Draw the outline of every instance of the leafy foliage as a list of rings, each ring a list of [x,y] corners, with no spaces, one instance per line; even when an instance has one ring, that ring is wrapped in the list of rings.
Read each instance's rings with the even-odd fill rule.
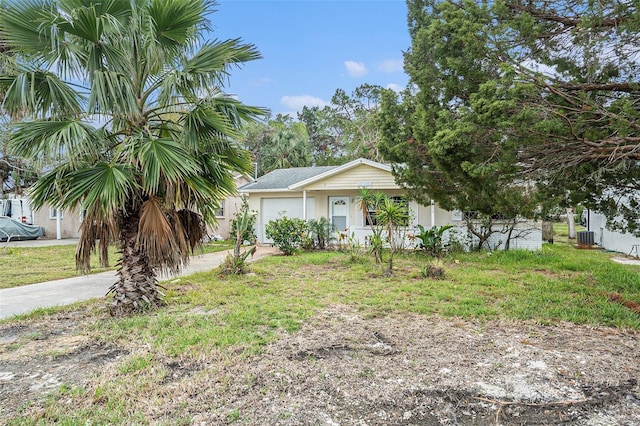
[[[312,242],[312,247],[319,250],[323,250],[327,249],[332,239],[332,231],[333,233],[332,225],[327,218],[323,217],[318,218],[320,219],[313,219],[308,222],[309,237]]]
[[[239,240],[241,244],[250,243],[254,243],[257,237],[255,233],[255,223],[257,215],[257,211],[249,211],[248,198],[243,196],[241,206],[238,212],[230,222],[230,233],[235,240]]]
[[[265,231],[266,236],[272,239],[275,245],[283,254],[288,256],[292,255],[295,251],[303,242],[305,234],[308,232],[308,224],[303,219],[283,217],[282,218],[273,220],[266,224]]]
[[[381,161],[381,156],[378,150],[380,135],[376,121],[382,88],[376,85],[364,84],[356,88],[350,96],[342,89],[337,89],[332,98],[330,104],[322,108],[316,107],[304,107],[298,117],[307,127],[314,165],[327,165],[340,164],[356,158],[366,158],[377,161]]]
[[[443,253],[445,248],[443,240],[443,236],[445,232],[454,227],[450,225],[438,226],[434,226],[429,229],[425,229],[423,225],[417,224],[416,226],[421,231],[415,235],[415,238],[420,239],[419,248],[423,250],[428,254],[435,257],[440,257]]]
[[[255,47],[236,40],[203,41],[215,3],[209,0],[145,0],[133,2],[121,1],[26,0],[0,3],[0,37],[16,59],[17,66],[0,77],[0,92],[4,94],[4,108],[9,115],[26,117],[12,126],[12,149],[15,154],[47,166],[47,171],[30,189],[35,208],[48,204],[67,209],[86,208],[77,255],[78,269],[85,270],[98,240],[102,250],[111,241],[118,240],[122,251],[118,281],[114,287],[115,312],[127,312],[163,302],[155,281],[155,270],[177,271],[205,234],[204,222],[215,224],[215,212],[221,200],[235,191],[233,175],[251,170],[250,155],[235,142],[242,124],[265,114],[263,109],[244,105],[221,91],[230,69],[261,57]]]
[[[360,206],[370,226],[372,232],[369,236],[369,248],[377,263],[382,263],[382,250],[385,243],[389,246],[390,251],[387,263],[386,273],[391,276],[393,269],[393,259],[395,254],[403,248],[404,239],[404,235],[403,231],[408,224],[409,216],[406,201],[400,202],[380,192],[373,192],[365,188],[360,190]]]
[[[538,1],[478,2],[467,0],[409,0],[408,5],[412,48],[405,54],[405,68],[415,89],[404,93],[400,99],[391,91],[383,93],[381,124],[384,142],[380,148],[386,160],[405,166],[395,168],[399,180],[417,197],[434,197],[443,208],[476,211],[489,216],[499,213],[507,218],[533,217],[540,213],[537,206],[583,204],[606,213],[611,221],[621,212],[620,229],[640,230],[636,206],[638,199],[638,109],[630,106],[638,103],[638,55],[634,54],[640,44],[637,3],[629,2]]]
[[[228,255],[221,267],[223,274],[239,274],[244,272],[247,258],[255,253],[257,249],[255,243],[256,239],[254,227],[256,216],[255,212],[250,212],[247,197],[244,196],[241,207],[231,222],[231,235],[234,240],[234,247],[233,252]],[[254,243],[254,245],[242,252],[242,246],[245,242]]]

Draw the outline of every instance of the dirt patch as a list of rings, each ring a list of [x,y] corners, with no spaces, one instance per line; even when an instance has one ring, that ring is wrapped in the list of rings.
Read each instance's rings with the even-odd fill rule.
[[[333,425],[488,425],[553,424],[606,425],[634,425],[640,417],[640,390],[637,381],[640,371],[640,337],[637,332],[569,324],[548,326],[519,322],[475,322],[407,314],[369,318],[366,313],[344,306],[335,306],[321,312],[294,334],[286,334],[265,348],[262,354],[248,358],[213,351],[204,357],[157,360],[165,373],[158,376],[154,389],[146,389],[145,398],[129,401],[131,410],[144,414],[150,423],[169,424],[184,417],[197,424]],[[15,325],[0,327],[0,384],[1,418],[11,418],[27,400],[35,401],[29,410],[37,410],[37,401],[61,383],[75,383],[90,388],[101,380],[97,371],[117,368],[119,357],[133,350],[95,343],[77,333],[46,335],[42,339],[27,338],[35,333],[32,326]],[[51,347],[58,347],[58,354],[45,354]]]

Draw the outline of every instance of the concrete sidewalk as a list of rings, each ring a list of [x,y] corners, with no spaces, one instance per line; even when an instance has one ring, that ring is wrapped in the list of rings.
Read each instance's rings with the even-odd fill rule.
[[[109,271],[100,273],[80,276],[76,277],[0,290],[0,319],[30,312],[38,308],[59,306],[105,296],[110,286],[117,281],[116,271]],[[192,274],[198,272],[210,271],[218,267],[226,258],[228,251],[192,256],[188,266],[175,276],[158,276],[159,281]],[[271,247],[259,247],[251,260],[275,254],[278,249]]]

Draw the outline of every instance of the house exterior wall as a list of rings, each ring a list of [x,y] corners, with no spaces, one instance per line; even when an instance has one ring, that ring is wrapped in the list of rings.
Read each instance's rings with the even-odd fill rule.
[[[62,210],[62,216],[60,222],[61,239],[75,238],[79,238],[79,230],[81,223],[80,211],[76,209],[74,210]],[[49,205],[45,205],[41,209],[34,211],[34,224],[44,227],[45,231],[45,238],[52,239],[57,239],[57,221],[54,214],[52,216],[52,209]]]
[[[346,235],[353,235],[363,245],[367,236],[371,234],[370,226],[365,225],[364,216],[359,206],[359,191],[347,190],[332,190],[330,191],[307,191],[306,195],[307,199],[313,198],[315,207],[312,212],[308,212],[307,220],[318,219],[322,217],[329,218],[329,197],[349,196],[349,224]],[[406,234],[416,234],[418,223],[427,229],[436,226],[453,225],[452,231],[455,231],[455,236],[461,243],[476,242],[477,238],[468,233],[463,221],[457,220],[454,213],[434,205],[434,212],[435,222],[431,220],[431,206],[424,206],[411,201],[409,207],[411,218],[410,226],[406,230]],[[523,221],[516,226],[512,236],[523,234],[517,238],[512,238],[510,245],[511,249],[539,250],[542,246],[541,222]],[[250,209],[259,212],[256,221],[256,234],[260,243],[270,243],[264,236],[264,223],[260,212],[263,199],[286,198],[297,198],[301,205],[303,197],[302,191],[281,192],[249,193],[249,200]],[[493,234],[487,243],[491,249],[502,249],[508,236],[506,232]],[[381,191],[390,196],[403,195],[405,191],[398,189]],[[408,240],[407,247],[417,242]]]
[[[334,191],[347,190],[353,190],[357,192],[360,187],[367,187],[374,191],[379,190],[392,190],[398,188],[391,173],[365,165],[359,165],[347,171],[327,178],[304,187],[308,190]]]
[[[636,237],[631,234],[614,231],[609,230],[606,225],[607,221],[604,215],[590,211],[588,221],[588,230],[594,231],[594,243],[606,249],[626,254],[632,254],[639,257],[640,243],[640,238]]]

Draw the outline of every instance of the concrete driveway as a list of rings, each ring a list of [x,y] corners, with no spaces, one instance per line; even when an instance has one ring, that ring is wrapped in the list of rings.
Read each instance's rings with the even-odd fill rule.
[[[7,318],[17,315],[27,313],[39,308],[59,306],[105,296],[109,288],[117,279],[115,270],[100,273],[17,287],[0,290],[0,319]],[[218,267],[226,258],[228,251],[192,256],[189,264],[179,274],[172,276],[158,276],[159,281],[200,272],[210,271]],[[277,248],[260,246],[251,260],[254,260],[277,253]],[[42,243],[46,244],[50,241],[69,241],[67,240],[33,240],[18,243]]]

